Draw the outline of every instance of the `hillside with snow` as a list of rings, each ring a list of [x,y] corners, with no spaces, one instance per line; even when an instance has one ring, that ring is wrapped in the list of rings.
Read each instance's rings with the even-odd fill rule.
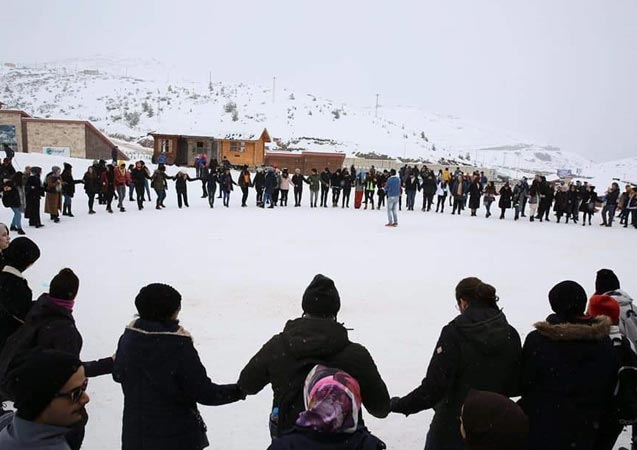
[[[372,153],[431,163],[446,161],[495,168],[505,175],[540,172],[553,173],[558,169],[569,169],[584,176],[595,176],[599,173],[597,165],[582,156],[509,132],[498,130],[452,116],[429,113],[413,106],[381,105],[377,108],[350,105],[321,97],[318,92],[312,93],[295,92],[283,86],[273,92],[273,88],[237,83],[193,81],[173,75],[176,69],[155,61],[136,61],[101,57],[89,59],[66,60],[46,65],[21,65],[0,67],[0,100],[9,108],[21,109],[34,116],[81,119],[89,120],[110,136],[131,140],[142,139],[151,131],[186,134],[222,136],[237,132],[258,134],[264,128],[268,129],[278,148],[367,154]],[[633,161],[622,167],[626,179],[637,181],[636,165]]]

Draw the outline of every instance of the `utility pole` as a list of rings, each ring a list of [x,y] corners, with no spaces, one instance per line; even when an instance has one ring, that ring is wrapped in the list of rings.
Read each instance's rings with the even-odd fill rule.
[[[377,117],[378,108],[379,104],[379,95],[377,92],[376,96],[375,111],[375,117]]]
[[[273,79],[272,99],[272,102],[275,103],[276,87],[276,76],[274,76]]]

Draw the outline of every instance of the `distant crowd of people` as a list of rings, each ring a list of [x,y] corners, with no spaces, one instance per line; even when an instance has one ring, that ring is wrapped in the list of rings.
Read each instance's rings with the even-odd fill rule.
[[[597,272],[594,295],[589,298],[580,284],[569,280],[558,283],[547,293],[551,314],[526,336],[524,344],[503,313],[495,288],[475,277],[462,279],[455,288],[455,304],[460,313],[442,329],[423,381],[407,395],[392,397],[368,349],[348,338],[348,330],[338,319],[342,300],[333,280],[318,273],[301,296],[301,316],[290,321],[258,350],[241,371],[235,384],[212,383],[194,345],[192,337],[178,321],[183,299],[175,288],[158,282],[143,287],[133,301],[139,315],[125,327],[115,354],[92,362],[80,360],[83,339],[72,316],[81,281],[69,267],[54,275],[48,292],[34,300],[24,273],[41,257],[39,247],[27,237],[10,238],[8,228],[0,223],[0,401],[13,402],[0,409],[0,447],[4,450],[80,449],[88,422],[88,378],[109,374],[121,386],[124,400],[121,449],[198,450],[208,447],[207,429],[196,405],[222,405],[243,400],[271,385],[273,394],[272,407],[268,412],[271,441],[262,444],[270,450],[381,450],[387,445],[365,427],[362,405],[374,417],[385,418],[391,412],[407,416],[428,409],[436,410],[426,437],[425,450],[611,450],[625,425],[633,425],[633,450],[637,447],[635,424],[637,420],[637,322],[632,299],[621,287],[617,274],[606,268]]]
[[[512,186],[507,182],[497,186],[494,180],[489,180],[483,172],[464,173],[458,168],[452,172],[449,168],[441,169],[436,173],[425,166],[405,166],[398,170],[357,170],[354,166],[333,171],[313,169],[306,177],[298,168],[291,173],[287,168],[259,167],[252,173],[246,165],[242,167],[235,182],[229,161],[225,157],[220,164],[216,159],[198,158],[195,163],[196,176],[192,179],[185,169],[172,176],[167,175],[164,163],[151,171],[143,160],[132,164],[95,160],[80,180],[75,178],[70,164],[65,163],[63,168],[55,166],[43,177],[41,167],[25,167],[24,171],[17,171],[12,164],[12,158],[5,158],[0,168],[3,204],[14,212],[10,229],[24,235],[22,216],[29,220],[29,225],[38,228],[43,226],[40,215],[41,201],[44,197],[44,211],[53,222],[60,222],[60,215],[74,217],[72,209],[77,185],[82,184],[87,197],[88,213],[95,214],[95,200],[112,214],[116,199],[116,209],[125,213],[126,198],[142,210],[146,201],[151,201],[151,188],[155,194],[155,210],[163,209],[170,181],[174,181],[178,207],[189,207],[188,183],[195,181],[201,183],[202,197],[207,199],[210,208],[214,208],[216,199],[222,199],[222,205],[229,208],[231,195],[236,185],[241,191],[241,206],[247,208],[250,190],[254,189],[256,206],[263,208],[287,207],[291,190],[294,197],[293,207],[301,207],[305,184],[310,190],[309,208],[348,207],[354,190],[353,208],[372,209],[387,208],[388,226],[398,225],[397,212],[402,210],[404,194],[407,211],[430,211],[435,207],[435,213],[444,213],[447,202],[452,215],[461,215],[467,208],[474,217],[483,206],[488,219],[496,201],[500,219],[505,219],[508,210],[514,210],[513,220],[528,217],[530,221],[551,221],[552,212],[557,222],[592,225],[592,216],[601,211],[601,225],[611,227],[618,217],[620,226],[637,228],[637,189],[629,184],[622,190],[616,181],[599,195],[594,186],[578,181],[568,184],[548,180],[539,174],[530,183],[525,176]],[[416,205],[418,192],[422,192],[422,207]]]

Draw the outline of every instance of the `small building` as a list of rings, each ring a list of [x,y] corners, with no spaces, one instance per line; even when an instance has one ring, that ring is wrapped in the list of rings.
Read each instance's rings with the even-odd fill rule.
[[[10,110],[0,109],[0,144],[7,144],[16,152],[41,153],[79,158],[111,160],[112,151],[118,147],[105,135],[88,121],[78,120],[35,118],[21,110]],[[118,150],[118,160],[128,160],[125,154]]]
[[[298,168],[305,175],[309,175],[314,167],[320,172],[327,167],[331,172],[344,167],[345,154],[341,153],[315,152],[309,152],[305,151],[299,152],[273,151],[267,151],[265,158],[265,165],[271,166],[275,166],[279,168],[288,168],[290,172]]]
[[[192,131],[181,133],[155,132],[149,133],[154,139],[154,145],[153,162],[155,163],[161,159],[165,160],[167,164],[173,164],[181,166],[192,166],[198,155],[206,154],[209,160],[216,159],[221,162],[225,156],[233,166],[259,166],[264,164],[265,154],[265,144],[272,141],[266,128],[260,133],[224,132],[216,132],[212,129],[204,132],[196,132]]]

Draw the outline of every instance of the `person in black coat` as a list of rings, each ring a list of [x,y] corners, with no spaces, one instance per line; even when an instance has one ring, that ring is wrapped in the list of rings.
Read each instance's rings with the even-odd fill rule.
[[[560,223],[562,216],[566,214],[568,222],[568,209],[569,205],[568,203],[569,199],[568,196],[569,194],[567,188],[563,186],[557,188],[555,195],[554,209],[557,219],[557,223]]]
[[[512,199],[513,195],[512,189],[510,187],[508,182],[505,182],[504,186],[500,189],[499,194],[500,195],[499,204],[498,204],[501,210],[500,220],[504,219],[505,217],[506,210],[511,208]]]
[[[329,192],[331,177],[332,177],[331,173],[327,167],[326,167],[320,175],[321,189],[321,194],[320,207],[327,207],[327,200]]]
[[[62,194],[64,199],[63,206],[63,210],[62,215],[73,217],[72,210],[72,200],[75,193],[75,185],[84,182],[81,180],[74,180],[72,172],[72,168],[71,164],[64,163],[64,168],[61,175],[62,185]]]
[[[263,194],[265,187],[265,174],[262,167],[257,168],[255,176],[253,181],[254,187],[256,191],[256,205],[259,207],[263,207],[264,202],[263,199]],[[295,193],[296,196],[296,190]]]
[[[566,222],[568,225],[570,217],[574,221],[572,222],[577,223],[578,215],[579,195],[577,189],[575,185],[571,184],[568,191],[567,196],[567,201]]]
[[[178,207],[182,209],[182,202],[187,207],[189,207],[188,201],[187,186],[187,182],[194,181],[196,180],[190,178],[187,172],[183,171],[179,171],[174,177],[175,183],[175,188],[177,195],[178,203]]]
[[[134,168],[131,171],[131,178],[135,189],[137,200],[138,209],[141,210],[144,208],[143,204],[145,200],[145,187],[146,179],[150,179],[150,176],[143,166],[141,161],[137,161]]]
[[[7,249],[3,252],[5,265],[0,273],[0,351],[2,350],[8,337],[16,331],[22,324],[32,305],[32,292],[22,273],[32,265],[40,256],[40,251],[37,245],[27,237],[19,237],[11,241]]]
[[[588,225],[591,226],[592,217],[596,211],[596,204],[598,200],[598,197],[595,191],[595,186],[589,185],[584,193],[581,197],[582,201],[581,202],[580,211],[583,212],[583,226],[585,226],[588,218]]]
[[[45,195],[45,191],[40,177],[41,175],[41,167],[32,167],[30,176],[29,176],[25,185],[25,199],[26,203],[25,212],[25,217],[29,217],[29,226],[33,226],[36,228],[40,228],[44,226],[41,222],[40,213],[40,208],[41,200]]]
[[[462,279],[456,287],[455,296],[461,314],[443,328],[424,378],[420,386],[402,398],[394,397],[391,401],[391,411],[407,415],[434,408],[435,414],[428,433],[425,449],[464,449],[459,420],[461,407],[470,389],[483,390],[509,396],[517,395],[521,346],[520,338],[517,332],[508,322],[504,314],[497,306],[496,289],[475,277]]]
[[[346,371],[360,383],[362,402],[371,415],[380,418],[386,417],[389,412],[389,395],[386,387],[371,356],[365,347],[349,340],[346,328],[335,320],[340,307],[340,298],[332,280],[320,274],[315,276],[303,295],[302,305],[304,313],[302,317],[287,322],[283,331],[273,337],[258,351],[241,372],[238,383],[242,391],[250,395],[258,393],[268,384],[272,384],[273,396],[272,411],[278,411],[275,424],[271,424],[271,435],[275,437],[292,428],[299,413],[304,411],[303,386],[307,375],[316,364],[321,364]]]
[[[262,207],[265,207],[265,204],[268,203],[270,204],[269,208],[274,208],[276,203],[273,197],[274,191],[276,187],[277,182],[275,172],[273,168],[267,169],[267,173],[264,178],[265,195]]]
[[[198,411],[197,404],[212,405],[221,405],[235,402],[246,397],[236,384],[218,385],[210,380],[194,346],[192,337],[179,323],[177,319],[181,306],[181,295],[173,287],[157,283],[148,285],[141,289],[135,300],[139,318],[128,326],[119,341],[113,371],[113,379],[122,385],[124,401],[122,440],[122,450],[139,450],[143,449],[162,450],[199,450],[209,446],[205,424]]]
[[[609,410],[611,397],[615,386],[618,367],[609,334],[611,324],[607,317],[589,318],[584,316],[587,299],[584,289],[575,281],[563,281],[552,288],[548,296],[553,313],[546,320],[535,324],[535,330],[528,334],[523,347],[520,391],[521,395],[520,404],[529,418],[530,429],[528,450],[558,449],[591,450],[596,439],[600,421]]]
[[[22,172],[16,172],[12,177],[3,184],[2,191],[2,202],[4,206],[12,210],[14,215],[11,223],[10,230],[15,231],[20,235],[24,235],[25,233],[22,228],[22,201],[20,191],[22,187],[22,179],[23,177]]]
[[[293,176],[292,177],[291,181],[294,186],[295,207],[301,207],[301,203],[303,190],[303,183],[311,183],[305,178],[301,172],[301,170],[297,168]],[[255,179],[256,182],[256,176]]]
[[[421,187],[423,191],[423,205],[422,210],[430,211],[433,203],[433,199],[436,193],[437,189],[437,181],[433,171],[426,171],[424,175]]]
[[[404,185],[405,191],[407,195],[407,201],[406,205],[408,211],[414,211],[416,192],[420,189],[420,185],[419,181],[412,172],[405,180]]]
[[[219,181],[218,173],[216,169],[214,170],[210,169],[208,173],[206,181],[207,183],[208,200],[210,208],[214,208],[215,195],[217,187],[217,184]]]
[[[85,192],[88,198],[89,214],[96,214],[93,208],[94,204],[95,196],[99,194],[100,190],[101,181],[98,177],[95,171],[93,166],[89,166],[86,172],[83,177],[84,187]]]
[[[83,343],[82,337],[76,327],[72,312],[79,287],[79,280],[71,269],[64,268],[53,279],[50,284],[49,294],[42,294],[35,303],[26,317],[23,325],[9,337],[0,357],[0,377],[2,377],[12,360],[18,354],[36,348],[64,351],[79,359]],[[87,377],[93,377],[112,373],[113,360],[111,356],[95,361],[86,361],[82,362]],[[84,409],[82,413],[83,419],[66,437],[71,449],[76,450],[81,447],[84,437],[88,416]]]
[[[469,207],[471,211],[471,216],[476,216],[477,209],[481,208],[480,207],[480,200],[482,193],[482,188],[480,182],[480,177],[474,177],[472,182],[469,188]]]

